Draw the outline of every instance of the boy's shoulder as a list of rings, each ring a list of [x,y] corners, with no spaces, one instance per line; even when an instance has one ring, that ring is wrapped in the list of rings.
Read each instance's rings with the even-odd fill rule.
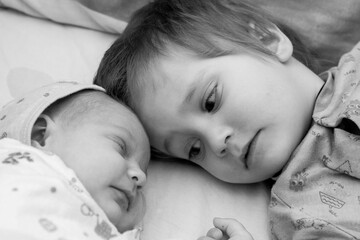
[[[317,124],[327,127],[338,127],[344,118],[349,119],[360,126],[360,111],[358,108],[360,101],[360,42],[355,45],[351,51],[343,55],[339,61],[339,65],[319,75],[325,83],[318,95],[314,109],[313,118]]]
[[[344,65],[342,64],[346,64],[352,62],[356,64],[356,63],[360,62],[360,42],[358,42],[352,49],[352,50],[345,54],[341,57],[338,66],[340,67]]]

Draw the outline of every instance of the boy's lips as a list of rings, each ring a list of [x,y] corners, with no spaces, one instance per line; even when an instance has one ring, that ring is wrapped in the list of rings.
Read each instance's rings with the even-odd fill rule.
[[[249,170],[249,166],[251,166],[252,161],[251,161],[253,157],[254,151],[255,145],[256,147],[256,142],[258,138],[259,134],[261,130],[260,129],[248,143],[245,147],[245,154],[243,160],[244,158],[244,164],[247,170],[248,168]]]

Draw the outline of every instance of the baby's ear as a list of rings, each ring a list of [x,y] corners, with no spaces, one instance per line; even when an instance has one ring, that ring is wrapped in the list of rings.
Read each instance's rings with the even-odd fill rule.
[[[45,114],[41,114],[36,121],[32,129],[31,136],[31,146],[41,149],[47,148],[46,147],[47,140],[50,135],[51,131],[51,127],[54,123],[52,119],[47,115]]]
[[[289,38],[275,25],[267,29],[271,33],[270,37],[269,34],[265,33],[262,31],[257,27],[255,22],[251,22],[249,23],[250,29],[250,33],[261,41],[271,52],[275,54],[279,61],[284,63],[289,60],[292,56],[293,52],[293,45]]]

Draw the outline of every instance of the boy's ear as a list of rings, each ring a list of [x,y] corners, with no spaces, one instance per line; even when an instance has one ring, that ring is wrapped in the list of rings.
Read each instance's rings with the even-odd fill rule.
[[[45,114],[41,114],[36,121],[32,129],[31,136],[31,145],[34,147],[41,149],[46,149],[47,147],[47,141],[50,135],[54,128],[54,122],[49,116]]]
[[[261,31],[256,25],[253,21],[249,23],[251,34],[257,38],[273,53],[277,56],[278,60],[283,63],[287,61],[292,57],[293,51],[293,45],[289,38],[275,25],[272,27],[268,29],[271,33],[272,35],[270,36],[266,33],[261,32]]]

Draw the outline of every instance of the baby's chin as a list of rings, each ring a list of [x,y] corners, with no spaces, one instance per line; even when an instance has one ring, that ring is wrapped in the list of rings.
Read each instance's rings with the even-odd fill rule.
[[[146,208],[145,199],[142,193],[140,192],[139,191],[139,196],[136,201],[133,205],[128,211],[124,212],[121,213],[121,216],[116,225],[115,223],[115,225],[119,232],[123,233],[123,232],[131,230],[137,227],[140,227],[145,214]]]

